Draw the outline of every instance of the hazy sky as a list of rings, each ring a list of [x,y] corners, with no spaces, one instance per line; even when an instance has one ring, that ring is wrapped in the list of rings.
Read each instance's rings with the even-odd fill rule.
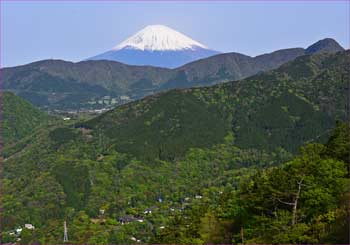
[[[6,1],[1,0],[1,66],[12,66],[49,58],[77,61],[90,57],[108,50],[147,25],[154,24],[163,24],[175,29],[206,45],[215,50],[226,52],[235,51],[253,56],[283,48],[294,47],[305,47],[318,40],[327,37],[335,38],[344,48],[349,48],[349,1],[286,1],[249,2],[238,1],[210,2],[206,1],[177,2],[173,1],[169,2],[123,2],[117,1],[95,2],[90,1],[68,2],[38,1],[34,2]]]

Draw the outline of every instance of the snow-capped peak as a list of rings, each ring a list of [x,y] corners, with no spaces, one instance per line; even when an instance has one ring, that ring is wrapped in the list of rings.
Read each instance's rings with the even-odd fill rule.
[[[189,49],[194,50],[192,49],[200,48],[207,49],[206,46],[188,37],[181,33],[166,26],[162,25],[149,25],[121,43],[112,49],[114,50],[118,50],[126,48],[142,50],[157,51],[169,51]]]

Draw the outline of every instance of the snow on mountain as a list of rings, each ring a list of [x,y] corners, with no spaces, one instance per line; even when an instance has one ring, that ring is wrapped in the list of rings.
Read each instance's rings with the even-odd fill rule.
[[[162,25],[149,25],[121,43],[112,50],[119,50],[125,48],[131,48],[140,50],[161,51],[190,49],[192,50],[199,47],[199,48],[208,49],[206,46],[188,37],[181,33],[166,26]]]
[[[199,59],[205,58],[220,53],[206,47],[206,46],[175,30],[163,25],[149,25],[113,48],[112,50],[106,52],[90,58],[87,60],[109,60],[116,61],[132,65],[147,65],[171,68],[174,68]]]

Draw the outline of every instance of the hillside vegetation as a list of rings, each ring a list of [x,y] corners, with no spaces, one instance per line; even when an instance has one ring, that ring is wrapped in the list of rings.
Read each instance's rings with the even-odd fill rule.
[[[268,151],[274,151],[279,148],[293,153],[304,143],[308,141],[325,141],[329,136],[330,129],[334,127],[336,119],[344,120],[346,115],[347,81],[349,76],[348,65],[350,61],[349,51],[338,54],[322,54],[311,56],[304,56],[282,66],[278,69],[243,80],[205,88],[197,88],[182,90],[174,90],[122,106],[90,121],[77,126],[92,129],[92,134],[103,136],[110,146],[121,152],[131,153],[143,159],[148,158],[158,158],[167,160],[182,156],[184,152],[192,147],[207,147],[224,141],[225,137],[231,137],[235,145],[244,148],[252,148]]]
[[[48,122],[49,116],[45,113],[36,108],[29,103],[23,99],[9,92],[1,93],[2,108],[2,112],[1,133],[3,142],[7,145],[15,143],[19,140],[33,133],[37,129]]]
[[[40,127],[40,132],[28,137],[28,142],[20,152],[8,150],[3,170],[2,217],[2,243],[18,242],[24,244],[62,244],[63,232],[63,221],[67,222],[69,243],[84,244],[105,244],[166,243],[182,244],[235,243],[348,243],[348,232],[346,199],[349,194],[349,161],[348,157],[350,130],[346,116],[346,99],[349,93],[348,82],[349,77],[350,51],[333,54],[322,53],[299,57],[275,70],[259,74],[245,79],[202,88],[177,89],[151,96],[116,108],[92,119],[60,125],[56,123]],[[24,229],[18,235],[14,229],[33,223],[35,229]]]

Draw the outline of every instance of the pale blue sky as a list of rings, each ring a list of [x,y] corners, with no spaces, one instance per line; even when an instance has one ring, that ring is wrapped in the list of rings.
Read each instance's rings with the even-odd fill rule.
[[[216,50],[224,52],[238,52],[253,56],[283,48],[296,47],[305,47],[318,40],[327,37],[335,38],[344,48],[349,48],[349,1],[290,1],[246,2],[242,1],[206,2],[193,1],[189,2],[122,2],[118,1],[94,2],[90,1],[68,2],[39,1],[35,2],[5,1],[1,0],[1,67],[24,64],[38,60],[51,58],[78,61],[106,51],[147,25],[154,24],[163,24],[175,29]]]

